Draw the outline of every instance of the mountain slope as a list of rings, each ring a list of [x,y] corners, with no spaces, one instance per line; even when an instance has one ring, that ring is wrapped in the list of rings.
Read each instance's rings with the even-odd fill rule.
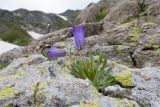
[[[29,36],[26,31],[33,31],[38,33],[45,34],[62,28],[70,26],[68,22],[64,20],[60,17],[55,14],[51,13],[46,13],[39,11],[31,11],[24,9],[20,9],[13,11],[4,10],[0,9],[0,38],[5,41],[22,46],[27,45],[32,41],[32,37]]]
[[[71,9],[67,10],[59,15],[66,16],[67,18],[67,19],[71,21],[71,20],[75,20],[79,14],[80,14],[81,10],[69,10]]]
[[[20,46],[28,45],[32,40],[31,36],[29,36],[29,34],[19,26],[13,23],[5,21],[6,20],[0,20],[0,38],[4,41],[6,41],[10,43],[16,44]]]
[[[23,29],[28,30],[32,30],[39,33],[45,34],[49,32],[49,31],[53,31],[63,28],[63,27],[67,27],[69,25],[67,21],[64,20],[55,14],[51,13],[46,13],[39,11],[31,11],[24,9],[20,9],[13,11],[9,11],[0,9],[0,19],[2,19],[8,22],[12,22],[21,26]],[[52,26],[48,27],[48,25],[49,24]]]

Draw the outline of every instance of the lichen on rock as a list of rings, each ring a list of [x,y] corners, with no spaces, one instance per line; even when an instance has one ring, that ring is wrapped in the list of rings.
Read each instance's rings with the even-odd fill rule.
[[[0,91],[0,100],[10,98],[14,96],[14,89],[10,87],[7,87],[3,89]]]
[[[132,76],[133,74],[132,73],[128,71],[125,71],[116,75],[115,76],[116,80],[122,84],[122,86],[127,87],[133,87],[134,85],[132,82]]]
[[[81,103],[79,107],[102,107],[98,104],[94,103],[87,103],[85,104]]]

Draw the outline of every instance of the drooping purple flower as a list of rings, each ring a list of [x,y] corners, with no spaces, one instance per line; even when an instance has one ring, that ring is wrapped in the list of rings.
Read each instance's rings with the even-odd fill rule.
[[[83,26],[81,25],[78,27],[74,27],[76,26],[72,27],[72,31],[74,38],[75,47],[78,49],[83,49],[85,46],[85,31]]]
[[[48,51],[48,58],[53,58],[64,57],[65,55],[65,51],[61,49],[58,49],[54,46],[52,46]]]

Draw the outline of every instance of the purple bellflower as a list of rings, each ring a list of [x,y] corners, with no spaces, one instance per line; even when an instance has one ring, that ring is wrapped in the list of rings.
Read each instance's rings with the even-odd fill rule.
[[[48,51],[48,58],[53,58],[64,57],[65,55],[65,51],[61,49],[58,49],[54,46],[52,46]]]
[[[85,31],[83,26],[81,25],[78,27],[73,26],[72,28],[72,32],[74,37],[75,47],[78,49],[83,49],[85,46]]]

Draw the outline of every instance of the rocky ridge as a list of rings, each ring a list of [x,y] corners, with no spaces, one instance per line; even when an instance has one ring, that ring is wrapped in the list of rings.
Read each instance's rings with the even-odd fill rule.
[[[71,9],[64,11],[66,12],[60,13],[60,15],[65,16],[67,17],[68,21],[73,22],[71,21],[75,21],[78,15],[80,14],[81,10],[69,10]]]
[[[15,23],[17,25],[22,26],[20,27],[26,30],[31,30],[39,33],[44,34],[48,33],[49,31],[52,32],[61,28],[64,28],[68,26],[68,22],[67,22],[55,14],[50,13],[46,13],[39,11],[30,11],[26,9],[18,9],[13,11],[3,10],[1,8],[0,13],[0,19],[4,20],[8,22]],[[49,29],[48,27],[48,23],[49,24],[51,25]]]

